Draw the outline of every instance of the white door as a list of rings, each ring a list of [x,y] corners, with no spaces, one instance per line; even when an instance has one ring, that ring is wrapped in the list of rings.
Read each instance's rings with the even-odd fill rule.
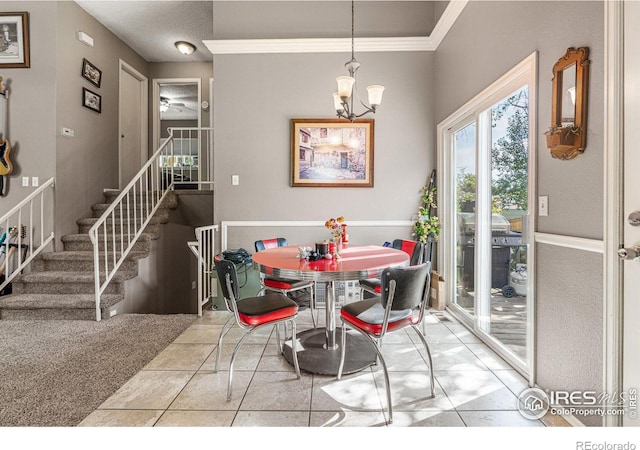
[[[148,116],[148,103],[147,78],[122,61],[120,67],[119,106],[119,185],[122,190],[137,173],[148,158],[147,138]]]
[[[640,49],[640,2],[626,1],[624,5],[625,25],[624,49],[625,53],[624,64],[624,122],[624,210],[622,219],[624,224],[624,243],[626,247],[640,245],[640,226],[631,226],[627,220],[630,214],[640,210],[640,177],[638,169],[640,165],[640,129],[637,125],[637,120],[640,115],[640,63],[638,56]],[[635,393],[637,403],[640,389],[640,262],[628,260],[624,262],[624,294],[623,377],[623,391],[631,394]],[[636,407],[623,416],[623,425],[628,426],[632,425],[640,426],[640,420],[637,416],[640,412],[640,404],[636,403]]]

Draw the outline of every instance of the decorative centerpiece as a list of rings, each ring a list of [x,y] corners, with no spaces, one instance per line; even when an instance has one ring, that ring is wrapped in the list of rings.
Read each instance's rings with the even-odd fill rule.
[[[343,216],[340,216],[336,218],[332,218],[325,222],[325,226],[330,232],[331,236],[331,240],[329,246],[329,253],[335,258],[339,258],[342,247],[343,224],[345,220]]]

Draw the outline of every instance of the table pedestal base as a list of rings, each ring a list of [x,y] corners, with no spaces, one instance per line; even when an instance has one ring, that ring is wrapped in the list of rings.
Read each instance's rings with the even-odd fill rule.
[[[339,345],[342,331],[340,327],[336,329],[336,337],[337,345],[335,349],[327,349],[325,328],[316,328],[298,333],[298,350],[297,354],[300,369],[312,373],[324,375],[337,375],[340,359],[341,350]],[[360,371],[376,363],[376,353],[371,343],[363,336],[347,334],[345,363],[343,371],[345,375]],[[292,352],[290,345],[284,345],[284,358],[293,365]]]

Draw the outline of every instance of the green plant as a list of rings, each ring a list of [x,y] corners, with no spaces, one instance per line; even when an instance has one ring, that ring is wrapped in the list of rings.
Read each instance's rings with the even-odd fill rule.
[[[441,230],[441,224],[439,218],[432,213],[437,207],[435,199],[437,188],[426,186],[422,188],[422,193],[421,197],[422,203],[418,210],[417,219],[413,227],[413,235],[421,242],[425,244],[427,243],[430,237],[437,240]]]

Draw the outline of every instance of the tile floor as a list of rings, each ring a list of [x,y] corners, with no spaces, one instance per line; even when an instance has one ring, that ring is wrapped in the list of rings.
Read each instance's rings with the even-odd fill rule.
[[[235,344],[244,332],[235,326],[225,338],[220,372],[214,373],[217,339],[228,312],[208,311],[136,375],[79,424],[86,427],[116,426],[133,427],[245,427],[249,426],[326,427],[385,427],[386,399],[381,368],[375,366],[337,380],[333,377],[302,373],[302,378],[297,381],[293,368],[278,354],[272,327],[257,331],[242,347],[236,360],[232,400],[227,402],[225,396],[230,356]],[[490,349],[458,323],[439,319],[433,315],[427,317],[426,336],[432,352],[436,385],[436,398],[428,399],[429,385],[423,348],[413,330],[387,335],[382,349],[389,368],[394,411],[393,427],[455,426],[459,427],[504,426],[542,427],[547,426],[568,426],[562,418],[549,416],[537,421],[526,420],[516,409],[516,397],[526,386],[525,380]],[[308,310],[300,313],[297,321],[299,330],[311,328],[311,318]]]

